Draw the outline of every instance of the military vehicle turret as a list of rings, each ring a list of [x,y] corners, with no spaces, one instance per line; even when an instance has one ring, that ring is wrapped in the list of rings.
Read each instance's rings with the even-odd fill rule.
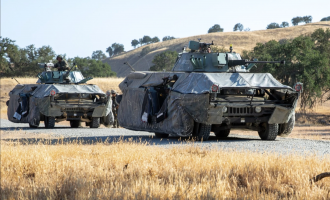
[[[274,63],[283,64],[284,61],[254,61],[243,60],[239,54],[234,52],[232,46],[228,53],[212,53],[210,47],[213,43],[205,43],[190,41],[188,46],[190,51],[184,50],[178,57],[171,72],[131,72],[120,85],[123,94],[119,109],[118,119],[121,126],[128,129],[155,132],[157,137],[166,137],[170,134],[177,136],[192,136],[199,140],[207,140],[212,132],[218,137],[227,137],[232,129],[256,130],[262,140],[275,140],[277,136],[286,136],[290,134],[294,125],[295,117],[294,113],[302,84],[298,83],[294,88],[282,84],[269,73],[250,73],[249,70],[257,63]]]
[[[47,128],[54,128],[56,122],[66,121],[70,121],[70,126],[74,128],[79,127],[81,122],[85,122],[91,128],[98,128],[102,124],[109,126],[113,123],[112,102],[109,91],[106,95],[97,85],[87,84],[85,83],[93,78],[85,78],[76,66],[66,71],[56,71],[52,62],[47,63],[40,63],[39,67],[45,70],[37,75],[38,79],[37,84],[18,84],[9,94],[10,98],[7,102],[8,109],[7,114],[9,120],[16,123],[28,123],[31,128],[37,128],[42,120]]]

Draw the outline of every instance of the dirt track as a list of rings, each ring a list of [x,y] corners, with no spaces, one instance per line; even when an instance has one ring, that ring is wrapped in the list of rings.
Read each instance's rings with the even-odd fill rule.
[[[159,145],[166,148],[173,147],[179,147],[183,145],[196,145],[205,148],[214,148],[230,150],[254,151],[285,154],[290,153],[307,155],[312,154],[321,156],[330,154],[330,141],[322,140],[292,139],[294,138],[282,138],[278,137],[275,141],[263,141],[258,137],[256,133],[252,132],[233,131],[228,138],[217,139],[212,133],[209,140],[204,142],[193,142],[184,138],[174,137],[170,137],[166,139],[153,138],[154,134],[152,133],[137,131],[132,131],[122,128],[116,129],[103,127],[96,129],[91,129],[86,127],[75,129],[70,128],[68,124],[64,123],[60,124],[56,124],[56,128],[52,129],[45,129],[42,123],[40,128],[34,129],[29,128],[27,124],[18,124],[12,123],[5,119],[1,119],[1,139],[7,141],[13,139],[22,139],[25,141],[33,141],[37,138],[47,138],[55,142],[60,138],[64,138],[64,141],[69,141],[77,139],[83,140],[87,143],[94,143],[95,141],[106,140],[113,141],[122,138],[125,140],[130,138],[135,141],[147,142],[152,145]],[[325,133],[325,136],[329,136],[330,133]],[[245,135],[247,134],[255,134],[253,135]],[[301,129],[299,127],[295,129]]]

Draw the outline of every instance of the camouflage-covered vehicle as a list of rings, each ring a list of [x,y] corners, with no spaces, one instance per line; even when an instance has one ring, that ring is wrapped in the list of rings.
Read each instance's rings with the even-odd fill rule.
[[[119,86],[123,93],[119,108],[118,120],[121,126],[128,129],[155,132],[157,137],[166,137],[170,134],[177,136],[193,136],[199,140],[208,140],[211,131],[218,137],[227,137],[232,129],[246,129],[258,131],[261,140],[274,140],[278,136],[286,136],[290,134],[293,128],[295,120],[294,113],[302,84],[298,84],[294,89],[279,82],[269,73],[248,73],[255,63],[284,63],[284,61],[251,61],[243,60],[238,53],[233,52],[231,47],[229,53],[210,53],[210,44],[190,41],[189,46],[190,51],[179,54],[176,62],[171,72],[134,72],[127,76]]]
[[[97,85],[86,84],[86,82],[93,78],[84,78],[80,71],[76,67],[72,67],[70,70],[64,71],[52,71],[53,64],[49,63],[45,64],[43,63],[38,65],[46,70],[38,74],[38,80],[36,84],[18,84],[9,94],[10,98],[7,102],[8,109],[7,111],[8,119],[13,122],[18,123],[28,123],[31,128],[39,127],[40,121],[44,121],[45,127],[48,128],[54,128],[56,122],[66,121],[70,121],[71,127],[75,128],[79,127],[81,122],[85,122],[90,128],[98,128],[102,124],[109,126],[113,123],[112,102],[109,91],[106,95]]]

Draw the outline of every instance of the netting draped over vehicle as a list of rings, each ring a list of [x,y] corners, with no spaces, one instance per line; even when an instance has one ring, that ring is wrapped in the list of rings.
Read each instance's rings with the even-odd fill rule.
[[[124,127],[135,130],[146,130],[151,132],[168,133],[180,136],[186,136],[191,134],[194,126],[194,121],[200,123],[221,123],[222,110],[221,107],[217,108],[212,108],[212,112],[209,112],[209,93],[213,84],[217,85],[221,88],[240,88],[238,89],[251,88],[284,89],[293,90],[288,86],[282,85],[270,74],[244,73],[194,73],[172,72],[145,72],[142,76],[140,71],[138,76],[133,74],[128,76],[119,86],[123,93],[123,97],[121,103],[118,116],[119,124]],[[143,103],[147,93],[153,94],[152,87],[159,87],[164,83],[163,79],[167,77],[172,77],[176,75],[177,79],[170,89],[170,91],[167,95],[165,103],[167,107],[167,118],[157,124],[157,117],[163,114],[163,111],[155,112],[148,111],[143,115],[146,109]],[[158,97],[164,94],[149,95],[150,101],[159,102]]]

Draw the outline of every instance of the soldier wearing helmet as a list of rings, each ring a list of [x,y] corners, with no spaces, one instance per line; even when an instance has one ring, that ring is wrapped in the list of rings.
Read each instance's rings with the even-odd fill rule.
[[[116,99],[117,95],[117,92],[115,90],[111,90],[112,106],[112,110],[114,117],[114,121],[113,128],[119,128],[119,125],[117,117],[118,112],[119,104]]]
[[[58,69],[58,71],[62,71],[69,70],[68,64],[66,60],[65,61],[61,55],[58,55],[56,59],[58,61],[55,65],[55,66],[53,67]]]

